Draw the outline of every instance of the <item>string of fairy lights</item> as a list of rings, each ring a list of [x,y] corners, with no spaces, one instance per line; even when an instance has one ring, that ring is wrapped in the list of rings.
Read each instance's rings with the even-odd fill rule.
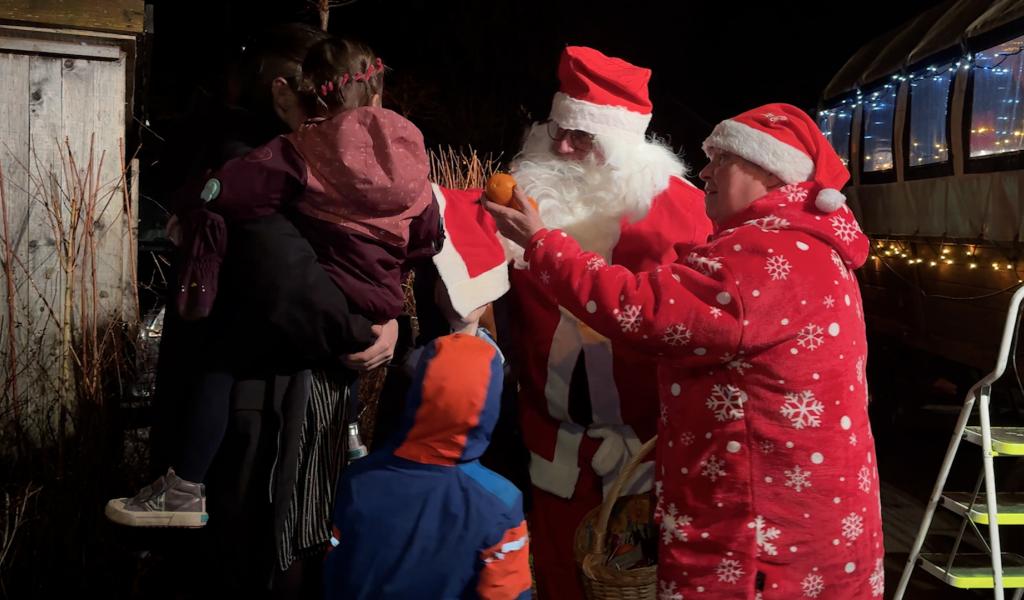
[[[1017,245],[1007,248],[994,245],[915,239],[884,239],[874,238],[870,249],[869,258],[877,268],[883,267],[925,296],[956,300],[976,300],[992,297],[1015,289],[1024,283],[1019,269],[1020,261],[1020,249]],[[1010,280],[1010,286],[978,296],[955,297],[929,293],[922,287],[919,281],[913,281],[902,275],[909,268],[941,271],[944,281],[964,272],[952,270],[965,268],[967,272],[988,271],[996,275],[1004,275],[1003,281]],[[977,281],[971,274],[964,276],[972,278],[971,284]]]
[[[929,260],[918,256],[918,246],[925,246],[932,248],[931,244],[921,241],[875,239],[870,257],[877,259],[885,258],[902,259],[909,265],[923,264],[927,261],[929,267],[937,267],[941,264],[950,265],[961,264],[973,269],[984,266],[985,260],[982,255],[988,253],[1000,253],[1000,257],[989,264],[993,270],[1014,270],[1019,259],[1009,257],[996,247],[973,244],[962,244],[939,242],[939,249]],[[988,255],[988,259],[994,258]]]

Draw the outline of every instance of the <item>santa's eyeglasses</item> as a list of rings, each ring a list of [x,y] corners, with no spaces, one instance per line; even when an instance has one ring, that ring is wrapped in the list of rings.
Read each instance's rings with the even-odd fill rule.
[[[575,149],[583,151],[588,151],[592,149],[594,145],[594,135],[585,131],[573,129],[565,129],[561,127],[553,120],[547,121],[547,131],[549,136],[552,140],[560,142],[566,138]]]

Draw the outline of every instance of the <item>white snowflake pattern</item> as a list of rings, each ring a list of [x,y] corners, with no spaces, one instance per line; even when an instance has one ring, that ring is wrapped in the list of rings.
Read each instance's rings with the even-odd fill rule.
[[[830,309],[834,307],[835,303],[834,298],[830,295],[826,295],[822,302],[825,307]]]
[[[683,600],[684,598],[682,594],[677,591],[677,582],[672,581],[659,580],[659,591],[657,600]]]
[[[801,492],[806,488],[812,487],[810,480],[811,472],[801,469],[800,465],[795,465],[792,470],[785,470],[784,472],[787,479],[785,486],[793,488],[797,493]]]
[[[785,393],[786,400],[779,412],[790,421],[795,429],[816,428],[821,426],[821,418],[824,408],[823,403],[816,399],[814,393],[810,390],[804,390],[798,393]]]
[[[706,275],[711,275],[721,269],[722,265],[721,261],[722,257],[704,257],[697,254],[698,253],[690,252],[686,259],[687,263],[696,270]]]
[[[870,492],[872,485],[872,479],[870,470],[866,465],[861,467],[860,471],[858,473],[858,486],[860,490],[866,493]]]
[[[626,305],[623,311],[617,313],[616,317],[623,332],[627,333],[639,331],[639,327],[642,320],[640,305]]]
[[[716,307],[710,307],[710,313],[713,318],[717,319],[721,316],[723,312],[720,308]]]
[[[747,394],[737,387],[730,384],[721,385],[715,384],[712,389],[711,395],[706,399],[706,406],[715,414],[716,420],[722,422],[744,418],[743,404],[747,401]]]
[[[834,235],[846,244],[850,244],[858,235],[861,231],[856,221],[849,221],[838,215],[830,218],[830,222],[834,231]]]
[[[774,123],[782,121],[788,121],[788,117],[784,115],[776,115],[770,112],[766,112],[768,113],[763,113],[763,116],[768,119],[770,123]]]
[[[706,460],[701,461],[700,465],[702,468],[701,474],[707,477],[714,483],[719,477],[723,477],[728,474],[724,469],[725,461],[713,455]]]
[[[822,346],[824,341],[823,333],[823,329],[819,326],[810,322],[798,332],[797,340],[797,344],[802,347],[812,351]]]
[[[812,572],[807,575],[801,582],[804,597],[817,598],[822,592],[824,588],[824,581],[822,576]]]
[[[763,454],[767,455],[772,453],[774,450],[774,445],[771,441],[766,440],[759,442],[759,448]]]
[[[855,433],[851,433],[849,439],[849,444],[852,446],[856,446],[858,441]]]
[[[690,526],[692,522],[692,518],[687,515],[679,515],[675,503],[670,503],[667,509],[663,511],[661,518],[661,530],[663,543],[667,545],[675,541],[679,541],[684,542],[688,541],[688,534],[685,528]]]
[[[720,582],[734,584],[741,579],[745,572],[740,562],[734,559],[723,558],[716,568],[716,573]]]
[[[662,481],[655,481],[654,488],[656,499],[657,500],[654,515],[655,522],[660,523],[664,513],[663,485]]]
[[[544,285],[549,285],[551,280],[551,276],[550,275],[547,271],[542,271],[539,276],[541,281]]]
[[[744,361],[743,357],[729,353],[726,353],[721,360],[726,365],[727,369],[734,370],[741,376],[745,375],[745,369],[751,369],[752,365]]]
[[[684,432],[680,437],[680,441],[684,446],[688,446],[693,444],[695,440],[695,435],[691,432]]]
[[[863,517],[852,511],[848,516],[842,519],[842,535],[851,542],[856,540],[864,532],[863,523]]]
[[[876,561],[874,569],[869,578],[869,583],[872,589],[872,597],[882,596],[884,589],[884,570],[883,559],[879,558]]]
[[[849,271],[840,255],[833,249],[831,252],[831,259],[833,263],[836,267],[841,277],[845,280],[849,279],[850,276]]]
[[[786,280],[792,269],[791,263],[782,255],[773,255],[768,258],[766,262],[765,269],[769,274],[772,280]]]
[[[780,528],[774,527],[765,526],[765,521],[763,515],[757,515],[754,520],[748,524],[748,528],[755,529],[756,537],[756,542],[759,556],[762,551],[771,556],[776,556],[778,553],[777,547],[774,542],[781,534]]]
[[[660,418],[663,425],[668,425],[668,411],[666,405],[662,404],[660,407]]]
[[[856,374],[857,380],[859,384],[863,384],[864,378],[864,357],[859,357],[856,364]]]
[[[764,217],[747,221],[746,220],[745,224],[753,225],[768,233],[777,233],[781,230],[786,229],[791,225],[787,220],[773,215],[769,215]]]
[[[594,256],[587,260],[586,267],[588,270],[595,271],[606,265],[604,258]]]
[[[807,198],[808,192],[806,189],[797,184],[789,184],[782,187],[779,191],[786,196],[788,203],[802,202]]]
[[[692,335],[691,331],[684,324],[678,323],[668,327],[663,334],[662,341],[671,346],[684,346],[689,343]]]

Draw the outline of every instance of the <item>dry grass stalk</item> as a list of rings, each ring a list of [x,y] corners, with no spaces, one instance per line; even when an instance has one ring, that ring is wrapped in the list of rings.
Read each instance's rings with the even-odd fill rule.
[[[454,189],[482,188],[489,176],[501,168],[499,157],[489,155],[479,156],[471,147],[466,150],[448,146],[429,151],[431,180],[443,187]]]
[[[138,326],[137,291],[130,292],[127,299],[121,297],[124,281],[110,281],[126,274],[102,272],[100,262],[115,260],[119,266],[126,239],[129,251],[134,251],[135,231],[124,166],[123,145],[119,146],[122,167],[114,180],[104,181],[105,152],[98,152],[92,135],[85,157],[77,156],[69,139],[58,145],[59,164],[45,164],[33,150],[31,166],[15,163],[28,173],[29,190],[21,190],[31,206],[42,209],[44,234],[54,241],[53,255],[44,255],[39,247],[31,260],[17,256],[16,239],[25,232],[13,231],[9,217],[11,196],[0,174],[0,215],[3,219],[0,244],[8,303],[4,394],[12,408],[17,428],[31,431],[37,443],[56,442],[62,464],[64,439],[75,429],[73,420],[81,402],[101,406],[115,381],[122,390],[126,363],[126,339]],[[135,285],[135,260],[131,260],[129,277]],[[31,406],[29,422],[24,422],[24,405]],[[111,231],[124,234],[122,239],[107,238]],[[29,373],[27,382],[23,386],[19,374]],[[21,295],[23,307],[16,306]]]
[[[0,516],[2,520],[2,531],[0,531],[0,591],[3,591],[3,573],[5,573],[5,565],[11,556],[19,530],[25,522],[30,501],[43,489],[39,486],[29,481],[24,490],[19,493],[4,492],[3,512]]]

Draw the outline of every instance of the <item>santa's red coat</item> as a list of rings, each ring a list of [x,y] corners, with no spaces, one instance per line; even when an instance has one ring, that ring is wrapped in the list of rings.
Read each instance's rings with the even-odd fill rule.
[[[519,408],[524,439],[531,453],[530,474],[535,488],[531,532],[538,587],[543,594],[568,600],[584,597],[577,581],[572,546],[573,534],[582,517],[602,500],[602,490],[643,443],[657,432],[658,409],[656,360],[648,355],[631,351],[627,344],[614,343],[584,325],[560,307],[543,280],[531,276],[527,270],[511,270],[514,315],[512,332],[517,352],[515,363],[519,368]],[[634,270],[652,269],[686,255],[692,247],[705,242],[712,228],[704,213],[703,193],[682,179],[671,178],[666,189],[653,198],[647,216],[633,223],[622,219],[620,237],[613,249],[612,262]],[[586,384],[591,412],[588,427],[575,423],[569,415],[569,400],[573,371],[582,355],[585,366]],[[652,460],[630,491],[649,489],[654,479]]]
[[[572,421],[568,413],[570,379],[580,353],[584,354],[592,417],[590,428],[631,426],[641,444],[656,433],[658,410],[655,361],[650,356],[635,352],[625,344],[615,344],[582,324],[564,309],[560,309],[545,280],[545,275],[535,279],[526,270],[512,270],[512,289],[518,313],[516,321],[522,328],[514,332],[519,350],[521,415],[525,440],[533,455],[531,474],[535,485],[559,496],[572,497],[576,478],[577,452],[563,456],[558,452],[559,426]],[[632,224],[623,218],[620,238],[613,250],[612,262],[633,270],[652,269],[662,264],[673,262],[707,239],[712,226],[704,215],[702,192],[680,179],[672,178],[669,186],[653,200],[648,215]],[[584,445],[596,447],[600,442],[576,428],[571,431]],[[566,434],[563,427],[562,444],[564,449]]]
[[[658,523],[660,527],[659,598],[859,599],[881,597],[883,586],[883,548],[875,451],[867,414],[866,341],[859,289],[852,271],[865,261],[869,244],[848,208],[826,215],[812,206],[818,187],[811,182],[785,186],[754,202],[746,211],[725,223],[709,242],[672,264],[641,273],[605,263],[560,231],[542,231],[531,240],[525,256],[532,274],[567,308],[605,336],[665,360],[658,375],[661,413],[657,454]]]

